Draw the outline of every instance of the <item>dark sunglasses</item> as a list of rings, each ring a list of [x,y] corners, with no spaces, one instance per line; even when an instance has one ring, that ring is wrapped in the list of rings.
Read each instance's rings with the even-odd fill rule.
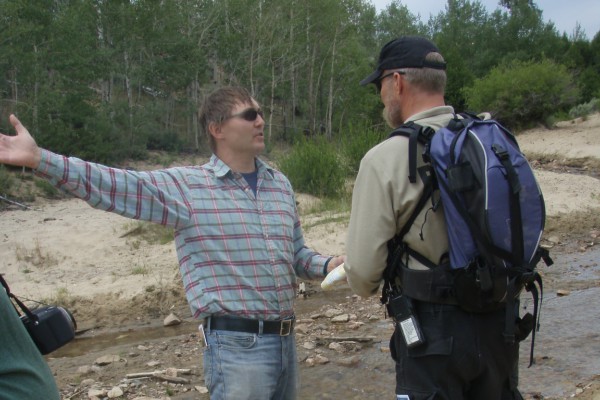
[[[374,83],[376,87],[377,93],[379,93],[381,92],[382,82],[384,79],[396,73],[403,75],[405,74],[405,71],[395,70],[396,71],[392,71],[378,78]]]
[[[238,117],[239,117],[249,122],[252,122],[256,120],[259,115],[263,118],[263,111],[259,109],[258,110],[254,108],[249,108],[239,113],[234,114],[228,117],[227,119]]]

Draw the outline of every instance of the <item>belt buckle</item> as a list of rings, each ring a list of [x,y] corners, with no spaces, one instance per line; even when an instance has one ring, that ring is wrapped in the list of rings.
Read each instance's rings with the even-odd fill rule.
[[[293,324],[293,319],[286,319],[288,320],[283,320],[281,321],[280,330],[280,336],[289,336],[291,332]]]

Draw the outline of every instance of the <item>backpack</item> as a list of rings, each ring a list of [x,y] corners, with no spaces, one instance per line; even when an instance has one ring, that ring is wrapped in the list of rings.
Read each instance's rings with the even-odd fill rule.
[[[424,301],[457,304],[466,311],[476,313],[489,312],[506,306],[506,319],[504,336],[507,342],[522,340],[533,330],[530,360],[532,365],[535,333],[539,328],[539,309],[543,295],[543,284],[535,265],[543,258],[547,265],[553,264],[548,252],[539,246],[545,222],[544,199],[531,167],[521,152],[514,136],[494,119],[483,120],[471,114],[461,114],[450,121],[447,127],[436,130],[410,122],[392,131],[390,137],[401,135],[409,138],[409,181],[415,184],[417,172],[423,181],[424,189],[415,209],[402,229],[388,244],[389,254],[384,280],[383,302],[390,298],[395,279],[399,278],[402,285],[402,292],[408,297]],[[429,201],[434,212],[442,203],[447,227],[449,253],[444,265],[437,264],[408,247],[402,240]],[[534,305],[533,316],[529,313],[515,321],[516,300],[523,288],[532,293]],[[421,271],[410,270],[405,266],[409,255],[430,268],[427,278]],[[425,165],[417,169],[417,142],[424,145],[423,158]],[[439,191],[439,202],[434,199],[435,191]]]

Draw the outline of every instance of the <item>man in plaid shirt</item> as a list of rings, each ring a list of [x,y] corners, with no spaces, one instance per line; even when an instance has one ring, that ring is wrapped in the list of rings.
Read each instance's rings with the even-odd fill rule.
[[[287,178],[257,157],[265,148],[263,131],[265,123],[258,103],[245,89],[226,86],[209,94],[200,112],[200,121],[208,136],[213,156],[205,165],[140,172],[113,168],[59,155],[38,147],[26,129],[13,114],[9,117],[17,136],[0,135],[0,163],[29,167],[60,189],[84,200],[93,207],[135,219],[150,221],[174,228],[176,248],[183,282],[192,313],[200,321],[208,345],[204,350],[205,380],[213,399],[296,399],[298,377],[296,350],[293,328],[297,277],[312,279],[322,277],[343,262],[343,257],[323,256],[305,246],[292,188]]]

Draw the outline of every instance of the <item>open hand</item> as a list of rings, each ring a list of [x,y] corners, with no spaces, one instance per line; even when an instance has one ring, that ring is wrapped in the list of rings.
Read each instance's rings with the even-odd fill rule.
[[[15,115],[11,114],[9,119],[16,131],[16,135],[12,136],[0,133],[0,163],[17,166],[23,166],[35,169],[38,167],[41,159],[41,150],[37,145],[33,138]]]

